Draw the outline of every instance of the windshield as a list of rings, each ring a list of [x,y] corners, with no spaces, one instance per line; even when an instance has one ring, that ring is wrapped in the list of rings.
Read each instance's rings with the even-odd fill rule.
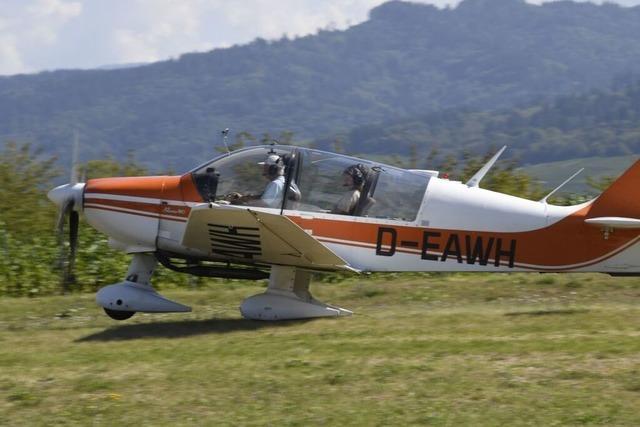
[[[199,192],[205,201],[213,201],[221,203],[240,204],[250,206],[259,206],[275,208],[281,208],[284,195],[285,183],[285,177],[292,150],[280,147],[257,147],[251,149],[241,150],[216,159],[193,172],[194,179]]]

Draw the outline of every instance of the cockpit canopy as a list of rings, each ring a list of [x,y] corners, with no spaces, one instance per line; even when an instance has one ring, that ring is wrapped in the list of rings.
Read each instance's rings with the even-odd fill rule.
[[[244,149],[220,156],[192,171],[196,187],[204,200],[218,203],[268,207],[278,209],[353,215],[407,221],[415,220],[427,187],[429,176],[357,158],[305,148],[289,146],[258,146]],[[355,202],[349,213],[338,211],[336,206],[344,200],[345,194]],[[352,173],[356,168],[357,194],[353,196],[354,188],[346,184],[354,181],[345,179],[344,172],[349,169]]]

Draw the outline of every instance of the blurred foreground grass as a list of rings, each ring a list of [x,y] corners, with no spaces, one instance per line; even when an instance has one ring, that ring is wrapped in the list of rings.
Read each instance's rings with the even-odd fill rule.
[[[122,323],[107,318],[88,294],[57,297],[0,299],[0,425],[355,425],[640,425],[640,280],[633,278],[610,278],[604,275],[466,274],[384,275],[366,279],[355,277],[339,283],[314,283],[311,290],[318,298],[356,311],[353,317],[310,321],[265,323],[241,320],[237,307],[243,298],[263,290],[261,283],[251,285],[230,281],[205,290],[170,290],[165,294],[194,307],[193,314],[138,315]]]

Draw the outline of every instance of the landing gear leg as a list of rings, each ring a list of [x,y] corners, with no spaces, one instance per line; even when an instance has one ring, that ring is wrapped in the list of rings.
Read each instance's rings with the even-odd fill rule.
[[[311,274],[306,271],[299,270],[293,267],[272,266],[267,291],[261,294],[255,295],[244,300],[240,308],[243,317],[255,320],[281,320],[323,317],[331,317],[351,315],[351,311],[323,303],[317,300],[310,294],[309,289]]]

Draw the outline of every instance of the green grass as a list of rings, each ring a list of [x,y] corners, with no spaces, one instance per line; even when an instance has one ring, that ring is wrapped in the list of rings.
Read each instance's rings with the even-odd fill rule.
[[[216,425],[447,425],[539,425],[640,425],[640,279],[613,279],[603,275],[466,274],[390,275],[355,277],[340,283],[316,283],[311,286],[317,298],[355,310],[353,317],[293,322],[265,323],[241,320],[237,307],[243,298],[260,291],[264,287],[230,282],[205,290],[166,291],[168,296],[195,307],[192,314],[137,315],[125,322],[111,321],[94,304],[92,294],[57,297],[0,299],[0,425]]]

